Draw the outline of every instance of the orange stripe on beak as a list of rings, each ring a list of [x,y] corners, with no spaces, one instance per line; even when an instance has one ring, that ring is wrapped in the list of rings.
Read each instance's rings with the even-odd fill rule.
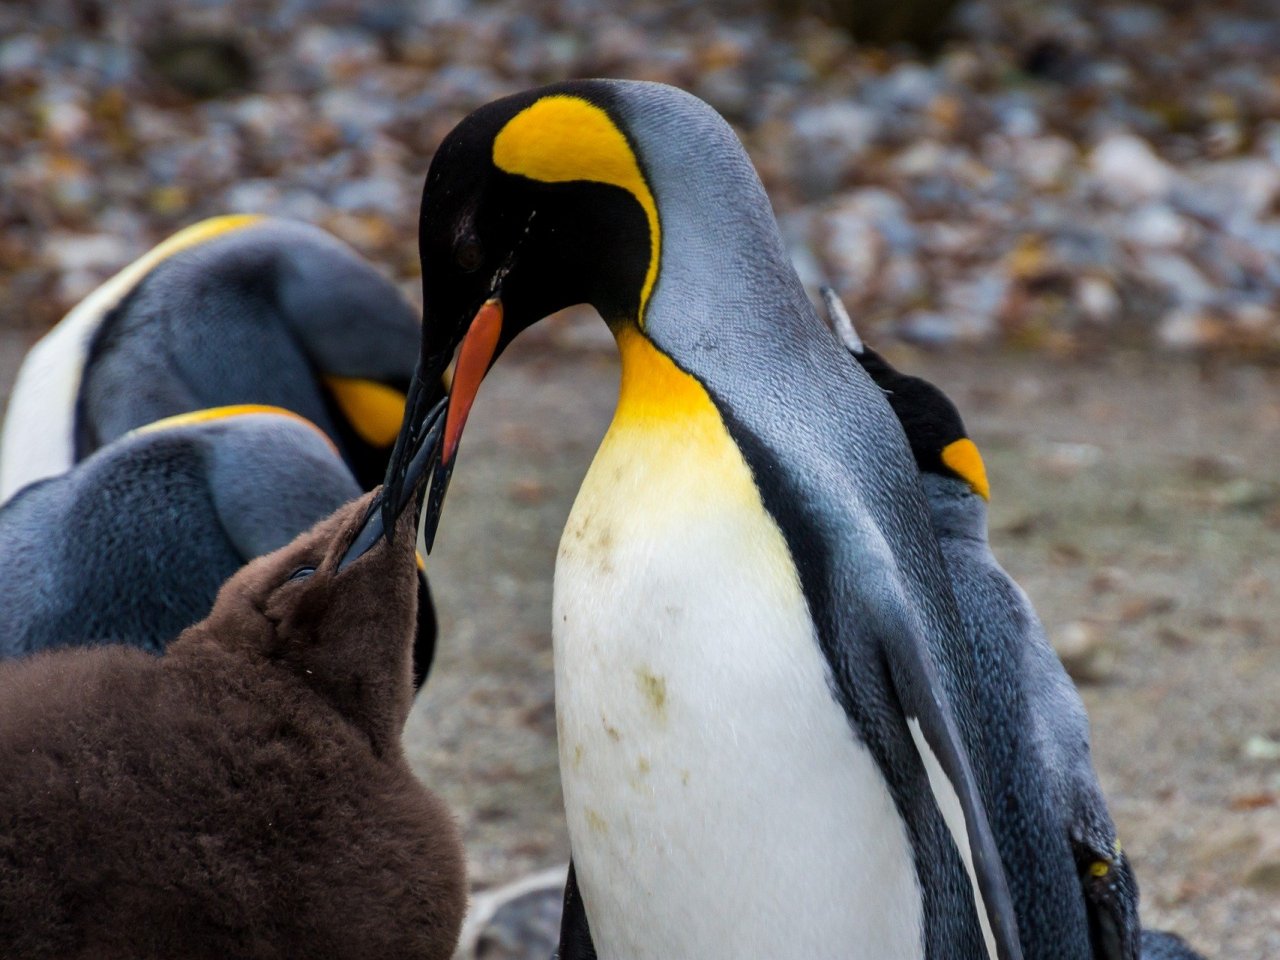
[[[491,299],[483,304],[473,319],[461,344],[451,385],[449,403],[444,431],[441,464],[448,465],[453,459],[466,421],[481,383],[493,359],[502,329],[503,312],[501,300]]]

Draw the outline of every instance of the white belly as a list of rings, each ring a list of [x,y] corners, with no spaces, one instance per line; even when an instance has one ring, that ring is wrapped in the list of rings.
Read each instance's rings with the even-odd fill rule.
[[[923,957],[921,903],[909,840],[879,769],[830,693],[827,671],[782,535],[763,509],[735,446],[708,457],[708,433],[686,436],[618,419],[598,453],[566,526],[556,568],[554,613],[556,692],[562,777],[573,855],[596,946],[602,960],[747,960],[751,958],[904,960]]]

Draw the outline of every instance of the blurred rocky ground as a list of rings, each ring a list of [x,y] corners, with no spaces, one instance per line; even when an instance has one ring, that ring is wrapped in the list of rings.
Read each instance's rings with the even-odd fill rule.
[[[959,6],[937,54],[858,46],[845,33],[803,13],[777,17],[757,3],[422,0],[204,0],[179,6],[162,0],[34,0],[0,5],[0,325],[45,328],[104,277],[180,226],[200,217],[234,210],[267,212],[320,222],[392,272],[417,298],[416,217],[421,185],[434,148],[453,124],[475,106],[508,92],[567,77],[620,76],[675,82],[709,101],[736,124],[766,182],[805,281],[834,280],[866,329],[931,345],[1001,341],[1071,354],[1105,344],[1280,356],[1280,10],[1273,0],[1102,2],[1091,0],[972,0]]]

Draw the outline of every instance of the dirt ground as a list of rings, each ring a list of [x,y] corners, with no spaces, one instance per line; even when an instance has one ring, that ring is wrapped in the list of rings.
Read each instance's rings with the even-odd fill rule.
[[[1101,360],[1058,361],[1009,352],[937,356],[888,352],[900,364],[941,384],[957,402],[986,458],[992,485],[992,538],[999,557],[1032,596],[1051,635],[1086,645],[1083,692],[1092,720],[1096,762],[1142,886],[1145,920],[1184,934],[1211,959],[1261,960],[1280,956],[1280,476],[1280,371],[1114,353]],[[477,887],[498,883],[567,858],[556,761],[549,610],[555,546],[572,497],[611,415],[618,380],[612,346],[598,321],[590,317],[534,332],[502,361],[480,393],[466,436],[430,570],[443,626],[436,668],[405,735],[416,770],[454,806],[464,824]],[[0,337],[0,385],[8,385],[20,356],[20,343]]]

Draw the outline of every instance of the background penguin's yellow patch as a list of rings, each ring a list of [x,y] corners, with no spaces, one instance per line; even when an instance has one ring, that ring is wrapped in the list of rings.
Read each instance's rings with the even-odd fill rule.
[[[406,403],[406,396],[396,389],[377,382],[363,379],[331,376],[324,379],[346,418],[361,438],[374,447],[383,448],[393,445],[400,428]]]
[[[278,406],[255,404],[238,404],[197,410],[161,419],[130,431],[127,436],[147,434],[198,424],[206,423],[240,416],[265,414],[286,417],[306,425],[322,437],[335,454],[340,454],[332,439],[313,422],[297,413]]]
[[[591,181],[619,186],[631,193],[644,210],[650,229],[651,257],[639,300],[639,322],[643,323],[644,310],[656,280],[660,250],[660,225],[653,195],[642,173],[636,156],[625,136],[603,109],[578,97],[555,95],[540,99],[511,119],[493,141],[493,162],[500,170],[544,182]]]
[[[959,477],[967,482],[975,492],[985,500],[989,500],[989,485],[984,463],[976,445],[966,437],[948,444],[941,453],[942,462]]]
[[[134,263],[131,268],[145,264],[148,270],[165,259],[180,251],[211,239],[216,236],[249,226],[265,218],[260,214],[233,214],[210,218],[187,227],[162,242]]]

